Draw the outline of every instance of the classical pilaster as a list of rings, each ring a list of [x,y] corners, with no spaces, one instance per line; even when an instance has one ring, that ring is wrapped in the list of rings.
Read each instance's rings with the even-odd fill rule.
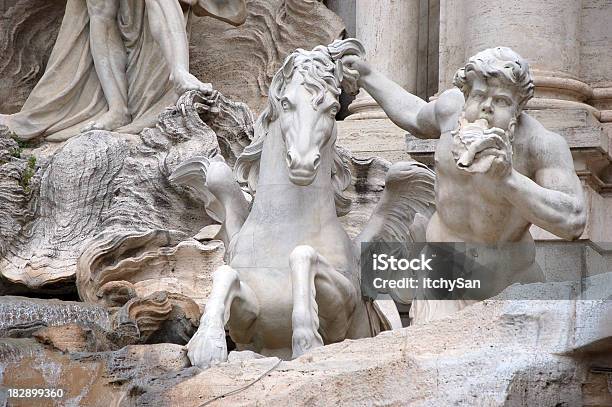
[[[419,17],[419,0],[356,0],[356,37],[362,41],[366,49],[366,57],[373,67],[412,93],[416,93],[417,81],[417,60]],[[381,119],[386,118],[385,114],[367,92],[362,90],[357,97],[349,107],[350,116],[346,120],[373,119]]]
[[[598,110],[585,103],[593,97],[593,88],[581,79],[580,42],[582,22],[582,1],[570,0],[560,0],[553,2],[545,0],[506,0],[501,4],[487,0],[443,0],[441,19],[445,33],[442,37],[441,50],[445,66],[441,68],[441,89],[448,88],[454,72],[472,55],[486,48],[501,45],[511,47],[529,61],[536,86],[536,94],[529,107],[534,109],[555,108],[580,108],[590,110],[597,118]]]

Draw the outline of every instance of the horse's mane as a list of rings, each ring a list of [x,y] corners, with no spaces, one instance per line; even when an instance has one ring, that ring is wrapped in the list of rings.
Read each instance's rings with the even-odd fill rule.
[[[337,96],[341,93],[341,85],[354,94],[358,88],[356,82],[357,78],[350,72],[343,69],[341,59],[345,55],[357,55],[364,58],[365,52],[362,44],[356,39],[337,40],[327,46],[317,46],[311,51],[298,49],[286,58],[281,68],[274,76],[269,91],[267,108],[261,113],[255,124],[254,137],[250,145],[246,147],[236,162],[235,169],[236,177],[239,182],[246,182],[251,191],[255,192],[257,187],[261,155],[265,139],[268,133],[270,124],[277,119],[280,106],[280,101],[286,85],[291,79],[296,69],[304,78],[304,84],[312,95],[312,103],[315,108],[322,103],[328,90]],[[332,171],[332,183],[335,193],[336,211],[339,217],[350,212],[351,200],[343,195],[343,191],[351,184],[351,175],[348,165],[342,157],[341,150],[334,144],[334,163]]]

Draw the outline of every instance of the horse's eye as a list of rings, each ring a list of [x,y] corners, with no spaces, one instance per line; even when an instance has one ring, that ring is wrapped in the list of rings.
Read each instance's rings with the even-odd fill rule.
[[[281,102],[281,106],[285,111],[289,110],[291,106],[287,99],[283,99]]]
[[[330,109],[330,115],[332,116],[336,116],[338,112],[338,107],[335,106]]]

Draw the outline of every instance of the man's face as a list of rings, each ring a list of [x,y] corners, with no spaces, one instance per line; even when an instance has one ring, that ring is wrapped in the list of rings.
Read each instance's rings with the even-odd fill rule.
[[[468,75],[468,80],[472,79],[472,87],[465,105],[465,117],[468,122],[473,122],[479,119],[485,119],[489,122],[489,127],[497,127],[506,130],[508,130],[510,124],[517,114],[519,103],[519,98],[515,89],[510,87],[495,77],[484,80],[474,73],[470,71],[471,79]]]

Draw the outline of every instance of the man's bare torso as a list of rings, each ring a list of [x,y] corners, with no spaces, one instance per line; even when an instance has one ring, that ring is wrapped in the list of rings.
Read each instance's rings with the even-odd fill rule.
[[[529,232],[530,222],[523,218],[515,207],[498,192],[494,180],[482,174],[469,173],[459,168],[451,152],[453,140],[449,130],[443,132],[438,142],[435,153],[436,183],[436,201],[437,211],[433,216],[427,229],[427,241],[433,242],[440,241],[469,242],[473,243],[494,244],[510,242],[527,242],[532,240]],[[530,143],[533,136],[527,133],[519,120],[513,144],[513,168],[527,177],[532,178],[536,168],[531,168]]]

